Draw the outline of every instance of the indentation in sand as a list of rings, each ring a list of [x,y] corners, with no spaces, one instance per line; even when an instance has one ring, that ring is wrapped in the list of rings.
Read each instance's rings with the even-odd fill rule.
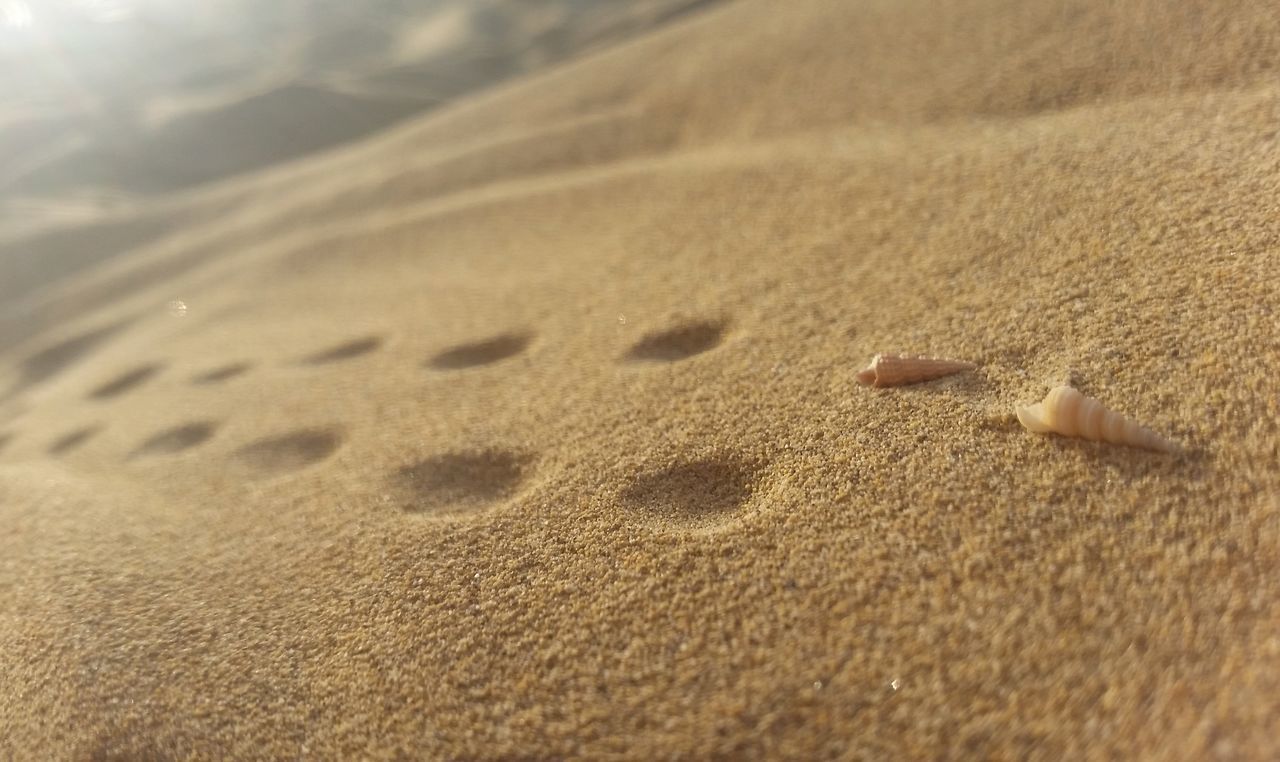
[[[476,512],[512,497],[527,477],[533,460],[525,454],[501,450],[487,450],[474,452],[456,452],[430,457],[399,469],[393,476],[392,485],[407,513],[445,515]]]
[[[49,346],[24,359],[20,366],[20,376],[11,392],[48,379],[83,358],[127,325],[127,321],[116,323],[84,332]]]
[[[198,421],[185,424],[162,431],[154,435],[139,446],[133,455],[156,455],[176,453],[203,443],[213,436],[219,425],[214,421]]]
[[[307,357],[303,359],[304,364],[317,365],[341,361],[354,358],[374,351],[380,347],[383,340],[376,336],[368,336],[346,342],[321,351]]]
[[[62,455],[77,449],[94,436],[102,429],[101,425],[95,424],[76,429],[55,440],[47,450],[50,455]]]
[[[122,762],[126,760],[145,760],[149,762],[172,762],[178,758],[170,753],[162,742],[134,729],[132,732],[125,730],[108,731],[93,737],[90,743],[82,746],[78,753],[73,753],[72,757],[90,762]]]
[[[243,374],[253,367],[252,363],[246,362],[236,362],[215,368],[192,377],[192,383],[202,385],[219,383]]]
[[[13,435],[10,433],[0,433],[0,452],[2,452],[13,439]]]
[[[525,350],[533,337],[526,334],[505,334],[477,342],[459,345],[448,349],[438,354],[429,361],[428,366],[440,370],[450,370],[490,364],[515,356]]]
[[[109,399],[123,394],[141,385],[158,373],[163,367],[158,364],[149,364],[135,368],[96,388],[89,393],[89,397],[95,399]]]
[[[341,432],[335,427],[315,427],[263,438],[250,443],[233,452],[234,461],[255,475],[264,477],[297,470],[325,459],[337,450],[343,439]]]
[[[647,335],[634,345],[627,353],[627,359],[634,361],[672,362],[684,359],[713,349],[721,342],[725,325],[719,322],[705,321],[697,321],[680,325],[673,328]]]
[[[759,484],[759,468],[757,464],[731,457],[717,457],[680,462],[637,478],[621,492],[620,498],[624,507],[638,516],[657,524],[673,524],[681,528],[710,529],[729,521],[751,498]]]

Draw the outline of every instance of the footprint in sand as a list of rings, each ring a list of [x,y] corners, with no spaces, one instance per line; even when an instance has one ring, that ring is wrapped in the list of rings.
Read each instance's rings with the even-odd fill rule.
[[[732,457],[715,457],[678,462],[654,472],[640,476],[624,489],[619,497],[623,506],[634,515],[653,525],[685,529],[708,530],[730,523],[759,489],[762,468],[756,463]]]
[[[526,454],[501,449],[467,452],[456,452],[430,457],[400,468],[391,477],[389,487],[403,510],[408,513],[441,516],[453,516],[477,512],[492,507],[513,497],[532,471],[533,458]]]
[[[148,439],[138,447],[130,457],[160,455],[177,453],[203,443],[212,437],[218,428],[218,423],[211,421],[198,421],[185,424],[161,431]]]
[[[477,342],[463,344],[452,347],[441,352],[428,361],[428,366],[437,370],[453,370],[492,364],[519,354],[525,350],[533,338],[528,334],[512,333],[497,336]]]
[[[192,383],[199,385],[215,384],[223,382],[247,372],[253,367],[252,363],[246,362],[236,362],[214,368],[208,371],[198,374],[191,379]]]
[[[675,362],[710,350],[721,344],[725,327],[724,323],[708,321],[698,321],[687,323],[645,336],[627,352],[626,359],[630,361],[647,362]]]
[[[9,443],[14,439],[14,435],[10,433],[0,433],[0,453],[2,453]]]
[[[51,455],[62,455],[77,449],[101,431],[102,427],[100,424],[94,424],[71,431],[51,443],[47,451]]]
[[[320,365],[352,359],[374,351],[382,345],[383,339],[377,336],[367,336],[345,342],[313,354],[303,359],[302,363],[308,365]]]
[[[232,454],[232,461],[253,478],[264,478],[298,470],[326,459],[336,451],[344,439],[339,428],[330,426],[309,428],[259,439],[241,447]]]
[[[19,366],[19,377],[10,393],[50,378],[89,355],[92,351],[125,328],[131,321],[123,321],[88,331],[53,344],[24,359]]]
[[[135,368],[96,388],[89,393],[89,398],[100,400],[113,398],[121,395],[143,384],[157,374],[164,367],[159,364],[147,364]]]

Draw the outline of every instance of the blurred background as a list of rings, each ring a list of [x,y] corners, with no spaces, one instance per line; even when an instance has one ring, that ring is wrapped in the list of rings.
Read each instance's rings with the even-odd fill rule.
[[[179,210],[221,182],[347,145],[512,78],[610,46],[720,1],[705,0],[271,0],[0,0],[0,297],[0,352],[55,324],[164,274],[147,270],[145,278],[124,278],[99,292],[58,294],[49,291],[73,274],[103,264],[181,227]]]
[[[370,0],[358,3],[333,0],[0,0],[0,222],[8,233],[60,217],[128,203],[132,198],[174,192],[295,158],[373,133],[498,82],[622,40],[716,0]]]

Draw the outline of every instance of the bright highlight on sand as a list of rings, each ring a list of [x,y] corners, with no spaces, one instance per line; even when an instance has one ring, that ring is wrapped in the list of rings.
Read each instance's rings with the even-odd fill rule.
[[[18,1],[8,3],[0,7],[0,27],[5,27],[17,30],[26,30],[32,26],[33,19],[30,9],[25,2]]]
[[[32,30],[39,26],[50,28],[57,28],[59,19],[73,22],[88,22],[94,24],[112,24],[128,20],[135,15],[136,4],[127,0],[81,0],[51,13],[46,5],[45,11],[37,15],[32,9],[32,5],[24,0],[11,0],[0,6],[0,30],[7,28],[12,30],[24,32]]]

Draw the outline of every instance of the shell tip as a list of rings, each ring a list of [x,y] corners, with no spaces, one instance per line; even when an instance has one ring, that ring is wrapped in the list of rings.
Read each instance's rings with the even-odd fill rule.
[[[1032,405],[1015,407],[1015,413],[1020,423],[1027,429],[1036,433],[1050,433],[1051,428],[1044,419],[1044,403],[1037,403]]]

